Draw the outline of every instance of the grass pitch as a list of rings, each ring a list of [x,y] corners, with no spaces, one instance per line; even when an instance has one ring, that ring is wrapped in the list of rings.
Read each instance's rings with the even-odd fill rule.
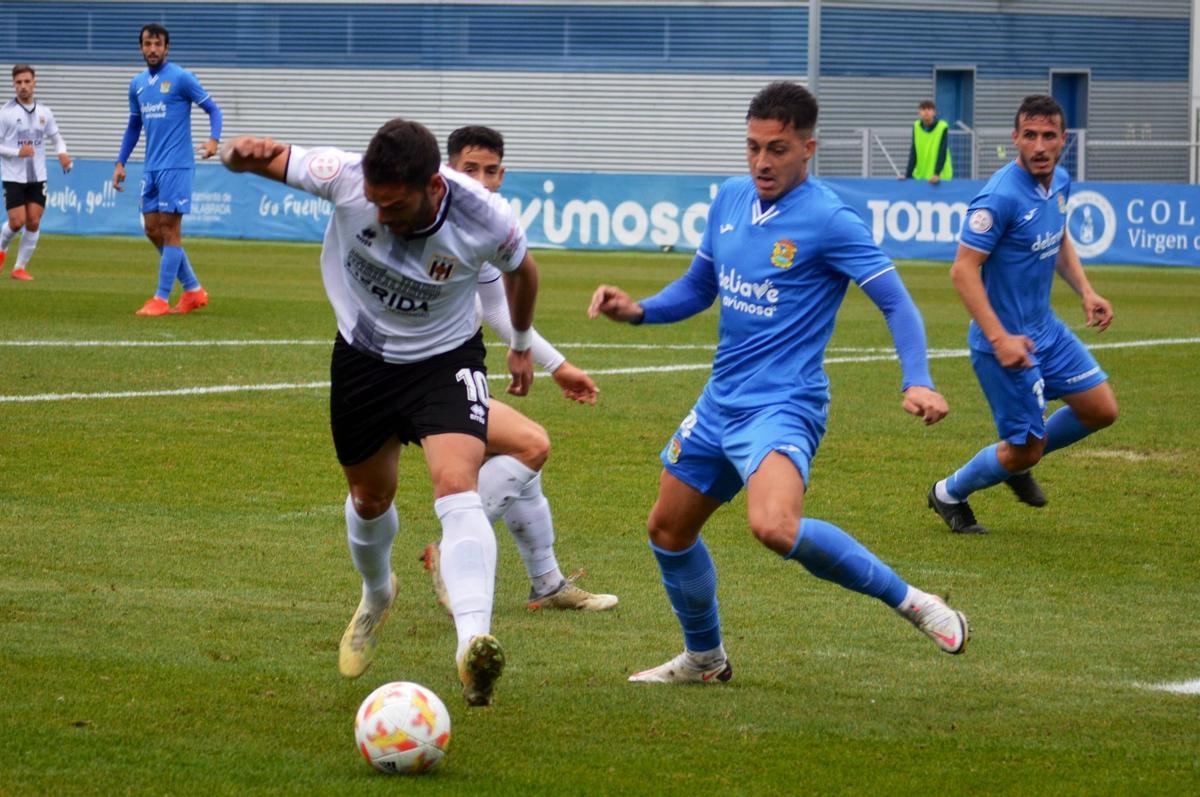
[[[601,383],[598,407],[569,406],[546,379],[513,404],[548,427],[555,445],[543,482],[554,509],[563,569],[587,568],[585,586],[621,596],[616,611],[594,616],[526,612],[524,570],[502,525],[494,627],[510,658],[492,709],[466,710],[452,668],[453,631],[416,559],[437,531],[423,458],[412,448],[402,456],[394,566],[402,587],[374,669],[354,683],[336,675],[336,644],[359,596],[341,521],[345,488],[328,438],[325,387],[261,388],[324,383],[334,328],[311,245],[189,240],[188,249],[213,305],[188,317],[134,318],[153,286],[157,267],[145,240],[53,237],[41,241],[29,284],[0,280],[0,794],[76,794],[747,794],[822,793],[1193,794],[1200,790],[1200,697],[1143,689],[1137,685],[1200,680],[1200,554],[1195,523],[1200,475],[1200,271],[1092,268],[1093,283],[1117,308],[1112,330],[1084,342],[1145,345],[1097,349],[1123,410],[1116,426],[1046,460],[1037,470],[1052,503],[1032,511],[999,487],[972,500],[989,537],[953,537],[925,506],[925,490],[995,435],[963,349],[966,320],[942,264],[904,263],[902,273],[925,316],[932,349],[948,350],[931,365],[952,415],[928,430],[899,409],[899,366],[866,358],[891,344],[883,319],[852,287],[829,354],[833,396],[829,430],[816,461],[807,512],[844,526],[915,584],[947,596],[971,617],[975,637],[963,657],[946,656],[881,604],[820,581],[756,544],[746,529],[743,497],[717,514],[704,533],[719,568],[722,618],[736,678],[717,688],[660,688],[625,683],[626,674],[674,656],[682,642],[644,540],[643,523],[658,484],[658,451],[702,388],[715,337],[715,309],[676,326],[632,328],[583,317],[590,290],[602,280],[646,296],[684,270],[687,257],[544,252],[537,327]],[[353,747],[352,716],[362,697],[386,680],[416,680],[436,690],[449,706],[455,727],[448,757],[432,776],[401,781],[371,772]],[[1056,286],[1058,313],[1074,326],[1082,319],[1073,295]],[[102,341],[104,346],[12,345],[34,341]],[[493,373],[503,370],[503,348],[490,349]],[[191,395],[178,391],[225,386],[244,389]]]

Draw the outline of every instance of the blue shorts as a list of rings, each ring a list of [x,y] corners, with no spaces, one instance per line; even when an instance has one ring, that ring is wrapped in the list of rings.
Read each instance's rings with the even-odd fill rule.
[[[971,349],[971,361],[990,408],[1000,438],[1010,444],[1025,445],[1030,435],[1040,438],[1045,436],[1044,415],[1047,401],[1088,390],[1106,381],[1108,377],[1090,352],[1066,325],[1056,318],[1053,327],[1038,343],[1037,351],[1031,356],[1035,363],[1032,368],[1012,369],[1003,367],[992,353]]]
[[[685,418],[660,455],[666,470],[681,481],[707,496],[726,503],[732,499],[769,453],[776,450],[792,459],[807,486],[809,480],[810,466],[826,427],[827,405],[824,401],[807,404],[792,402],[751,412],[725,413],[711,400],[706,391]]]
[[[189,213],[191,204],[193,168],[177,168],[149,171],[144,173],[141,185],[140,209],[142,213],[161,212],[183,214]]]

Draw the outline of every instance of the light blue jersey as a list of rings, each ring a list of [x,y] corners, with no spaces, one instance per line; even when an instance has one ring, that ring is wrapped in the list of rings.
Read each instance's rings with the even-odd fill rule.
[[[129,89],[130,115],[139,116],[146,133],[145,171],[151,171],[194,167],[195,158],[191,133],[191,106],[205,101],[209,96],[192,73],[171,62],[167,62],[153,74],[149,68],[132,79]]]
[[[1050,296],[1057,258],[1065,231],[1070,185],[1069,175],[1062,167],[1056,167],[1049,191],[1014,160],[996,172],[969,206],[961,238],[962,245],[988,255],[982,269],[982,278],[990,304],[1009,335],[1027,335],[1037,344],[1056,333],[1056,318],[1051,307]],[[975,321],[971,321],[968,339],[971,348],[989,353],[993,350]]]
[[[829,188],[810,177],[765,210],[750,176],[729,179],[721,188],[710,209],[698,256],[711,262],[720,306],[719,341],[707,393],[726,411],[756,409],[788,401],[827,402],[829,381],[823,369],[824,352],[834,329],[836,315],[851,280],[861,285],[895,268],[880,250],[862,219]]]

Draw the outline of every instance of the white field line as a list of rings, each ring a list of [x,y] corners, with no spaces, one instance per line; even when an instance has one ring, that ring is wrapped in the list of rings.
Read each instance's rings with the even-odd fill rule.
[[[1145,684],[1139,683],[1134,685],[1144,689],[1170,692],[1180,694],[1200,694],[1200,679],[1192,679],[1194,680],[1180,682],[1153,684]]]
[[[0,395],[0,403],[21,403],[78,400],[165,397],[291,390],[321,389],[329,386],[328,380],[322,382],[227,385],[146,391],[115,391],[92,393],[62,393],[19,395]],[[711,362],[700,363],[588,370],[591,375],[628,375],[703,370],[711,369]],[[856,356],[826,357],[824,364],[862,363],[895,360],[896,356],[891,350],[867,348],[863,349],[830,349],[836,351],[880,352]],[[1095,344],[1090,347],[1107,349],[1196,344],[1200,342],[1200,338],[1169,338],[1167,339],[1126,341],[1103,344]],[[103,342],[99,341],[79,342],[25,341],[23,345],[61,345],[68,346],[91,345],[142,345],[132,341]],[[928,359],[962,358],[969,355],[968,349],[930,349]],[[283,345],[287,341],[224,341],[229,345]],[[213,342],[154,342],[154,345],[212,345]],[[509,379],[507,374],[492,374],[488,379],[496,381]],[[316,341],[294,341],[294,345],[313,345]],[[18,345],[22,342],[8,342],[0,345]],[[599,347],[605,344],[579,344]],[[321,345],[330,345],[328,341],[321,341]],[[537,373],[537,377],[545,377],[545,373]],[[649,346],[646,348],[666,348],[659,346]]]

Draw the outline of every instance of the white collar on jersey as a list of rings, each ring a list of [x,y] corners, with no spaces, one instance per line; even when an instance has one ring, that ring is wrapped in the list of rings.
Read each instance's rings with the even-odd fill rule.
[[[756,197],[751,207],[752,225],[763,226],[768,221],[778,215],[779,211],[777,202],[764,211],[760,199]]]
[[[437,232],[444,222],[448,213],[451,197],[451,182],[445,179],[446,191],[440,204],[434,220],[431,224],[426,227],[416,231],[405,237],[410,240],[418,238],[427,237]]]

